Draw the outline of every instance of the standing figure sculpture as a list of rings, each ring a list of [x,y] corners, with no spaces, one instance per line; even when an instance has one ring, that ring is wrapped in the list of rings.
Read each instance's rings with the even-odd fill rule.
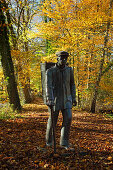
[[[59,111],[61,111],[63,116],[63,120],[62,124],[60,141],[60,145],[66,149],[70,147],[69,143],[69,139],[70,129],[72,118],[72,113],[71,108],[72,110],[72,105],[76,106],[76,101],[75,94],[76,96],[75,88],[74,77],[72,68],[66,65],[68,56],[69,56],[69,53],[64,51],[61,51],[56,54],[57,56],[57,62],[55,66],[47,70],[46,75],[46,97],[47,101],[46,103],[48,106],[49,112],[51,111],[51,107],[53,107],[54,113],[53,111],[53,116],[55,127],[56,125],[59,113]],[[53,142],[52,131],[52,122],[51,113],[50,116],[48,120],[46,132],[46,145],[48,146],[52,146]]]

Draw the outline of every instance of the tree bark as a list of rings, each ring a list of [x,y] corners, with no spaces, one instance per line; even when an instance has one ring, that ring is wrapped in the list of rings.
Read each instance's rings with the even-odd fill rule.
[[[80,92],[80,82],[79,69],[79,65],[80,61],[79,60],[79,55],[77,51],[77,91],[78,89],[77,94],[77,105],[80,106],[81,106]]]
[[[5,17],[3,11],[2,12],[3,6],[3,4],[0,0],[0,49],[1,61],[3,69],[4,76],[7,83],[7,88],[9,100],[9,102],[13,107],[14,110],[21,110],[21,106],[19,97],[17,88],[17,84],[15,79],[14,70],[13,62],[12,61],[10,48],[8,35],[8,31],[7,26],[5,22]]]
[[[20,69],[18,70],[21,72],[16,74],[20,74],[22,75],[20,81],[23,87],[23,91],[25,100],[25,103],[30,103],[32,100],[32,98],[30,90],[30,78],[26,75],[23,73],[23,69],[21,64],[18,58],[17,59],[18,63],[17,65],[19,66],[16,66]],[[11,35],[11,36],[13,47],[14,50],[18,50],[18,39],[14,31],[11,20],[10,15],[8,8],[8,6],[6,2],[4,0],[4,5],[7,10],[6,9],[6,14],[9,27]],[[29,43],[25,42],[25,51],[28,52],[28,44]],[[27,79],[26,83],[23,83],[25,79],[26,80]],[[25,27],[24,30],[25,32]]]

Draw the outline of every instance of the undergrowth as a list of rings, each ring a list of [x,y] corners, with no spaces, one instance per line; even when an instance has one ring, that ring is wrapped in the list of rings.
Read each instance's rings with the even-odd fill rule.
[[[18,113],[16,112],[18,111],[13,111],[12,107],[8,104],[4,105],[4,106],[0,108],[0,119],[14,119],[20,117],[22,116]]]

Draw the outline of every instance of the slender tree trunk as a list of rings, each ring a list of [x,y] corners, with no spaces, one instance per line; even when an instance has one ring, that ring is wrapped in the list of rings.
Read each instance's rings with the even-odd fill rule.
[[[78,89],[77,98],[77,105],[80,106],[81,105],[80,94],[79,86],[80,86],[79,73],[79,61],[80,63],[79,58],[79,54],[77,54],[77,91]]]
[[[31,92],[30,85],[30,78],[29,71],[26,75],[26,81],[23,91],[24,89],[25,101],[26,103],[30,103],[32,100]],[[28,44],[29,43],[25,42],[25,48],[26,54],[28,51]],[[28,57],[27,55],[26,59]]]
[[[99,73],[95,84],[94,92],[92,101],[91,106],[91,112],[94,113],[95,113],[96,103],[98,92],[99,85],[102,75],[103,67],[105,56],[106,49],[107,49],[108,35],[110,27],[110,20],[108,20],[107,25],[106,34],[104,40],[104,45],[103,54],[101,58],[100,65]],[[109,11],[109,16],[111,16],[111,12],[113,1],[113,0],[110,0]]]
[[[74,68],[75,60],[74,53],[73,55],[73,71],[74,73]]]
[[[80,60],[79,55],[79,51],[78,53],[79,49],[78,51],[79,46],[79,42],[77,42],[77,105],[80,106],[81,106],[80,92],[79,87],[80,89],[80,83],[79,70],[80,72],[79,67]],[[77,41],[78,41],[78,40],[77,39]]]
[[[15,82],[14,68],[11,56],[11,54],[9,42],[7,26],[5,22],[5,17],[2,10],[3,9],[3,5],[1,1],[0,2],[0,47],[1,61],[3,69],[4,76],[7,83],[7,88],[9,100],[10,104],[13,105],[13,109],[16,110],[21,110],[21,106],[19,97],[17,87],[16,80]]]

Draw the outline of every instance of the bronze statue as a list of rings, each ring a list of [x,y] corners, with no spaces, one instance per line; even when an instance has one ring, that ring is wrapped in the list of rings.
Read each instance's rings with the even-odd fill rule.
[[[63,121],[61,130],[60,145],[65,148],[69,148],[70,147],[69,142],[69,137],[70,129],[72,118],[72,113],[71,108],[72,110],[72,105],[75,105],[76,107],[76,100],[75,96],[76,96],[75,88],[74,77],[72,68],[66,65],[68,56],[69,56],[69,53],[64,51],[61,51],[56,54],[57,56],[57,62],[55,66],[47,70],[46,75],[46,103],[48,106],[49,111],[51,111],[52,106],[54,111],[53,114],[53,116],[55,127],[56,125],[59,113],[59,111],[61,111],[63,116]],[[46,132],[46,142],[47,146],[52,146],[53,142],[52,131],[52,124],[51,113],[50,116],[48,120]]]

